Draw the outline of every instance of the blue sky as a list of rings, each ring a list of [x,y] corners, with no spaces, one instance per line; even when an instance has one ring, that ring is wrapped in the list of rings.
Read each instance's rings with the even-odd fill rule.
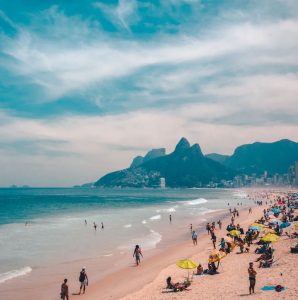
[[[123,0],[111,1],[0,1],[0,186],[14,184],[28,184],[36,186],[63,186],[92,181],[109,171],[126,167],[134,156],[145,153],[147,149],[165,147],[171,151],[180,137],[185,135],[192,143],[199,142],[204,152],[231,153],[237,145],[258,141],[271,141],[286,138],[298,141],[298,107],[297,103],[298,85],[297,67],[298,63],[298,2],[288,0],[239,1],[170,0],[150,1]]]

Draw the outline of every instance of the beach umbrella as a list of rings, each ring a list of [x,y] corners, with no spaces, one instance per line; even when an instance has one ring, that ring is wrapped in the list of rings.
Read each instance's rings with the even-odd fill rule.
[[[239,236],[241,234],[240,231],[236,230],[233,230],[228,233],[232,236]]]
[[[281,210],[277,208],[273,208],[272,211],[275,213],[280,213],[281,211]]]
[[[224,240],[227,242],[231,242],[229,243],[233,242],[233,239],[230,237],[226,236],[225,238],[224,236]],[[297,222],[297,224],[298,224],[298,223]]]
[[[280,228],[285,228],[290,226],[292,224],[288,222],[283,222],[280,226]]]
[[[289,206],[290,209],[295,209],[297,207],[295,206]]]
[[[255,226],[250,226],[249,229],[253,230],[257,230],[257,231],[261,230],[261,227]]]
[[[176,262],[176,265],[180,268],[189,270],[188,271],[188,278],[189,276],[189,271],[190,269],[194,269],[198,267],[198,265],[193,261],[189,259],[183,259],[185,260],[180,260]]]
[[[266,227],[262,224],[257,223],[253,223],[253,224],[250,225],[252,226],[256,226],[262,228]]]
[[[261,237],[261,241],[269,243],[270,242],[277,242],[279,240],[279,236],[278,236],[274,234],[270,234],[270,233],[266,235],[262,238]]]
[[[216,250],[212,252],[209,256],[209,261],[210,263],[214,262],[218,262],[226,256],[226,253],[222,251],[220,251]]]
[[[198,265],[193,261],[189,259],[183,259],[185,260],[180,260],[176,262],[176,265],[181,268],[184,269],[192,269],[197,268]]]
[[[294,226],[298,227],[298,222],[294,224],[296,225]]]
[[[269,233],[276,234],[276,232],[272,229],[268,228],[267,227],[264,231],[267,235]]]

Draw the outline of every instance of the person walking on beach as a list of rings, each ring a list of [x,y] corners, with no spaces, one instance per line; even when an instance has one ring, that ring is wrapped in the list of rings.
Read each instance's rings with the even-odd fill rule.
[[[79,277],[80,285],[80,291],[79,293],[80,295],[83,288],[83,294],[85,294],[86,285],[87,287],[88,285],[88,277],[86,273],[85,267],[83,267],[81,272],[80,273]]]
[[[207,223],[206,228],[208,234],[209,236],[210,232],[211,227],[209,223]]]
[[[253,263],[251,262],[250,261],[248,270],[249,278],[249,284],[250,282],[249,289],[249,294],[253,293],[255,292],[256,276],[257,272],[255,271],[253,267]]]
[[[222,223],[220,219],[217,223],[218,224],[220,231],[222,227]]]
[[[65,279],[64,280],[64,281],[61,286],[61,291],[60,296],[62,300],[69,300],[69,292],[67,282],[69,280]]]
[[[252,214],[252,208],[249,208],[249,214]]]
[[[213,245],[214,249],[216,249],[216,237],[214,233],[213,233],[211,237],[211,238]]]
[[[143,257],[140,246],[138,245],[136,245],[135,248],[133,255],[133,257],[135,257],[137,267],[140,263],[140,259],[141,255],[143,259]]]
[[[172,221],[172,217],[173,216],[169,215],[169,220],[171,224]]]
[[[192,233],[192,240],[195,247],[197,244],[197,235],[196,231],[193,230]]]

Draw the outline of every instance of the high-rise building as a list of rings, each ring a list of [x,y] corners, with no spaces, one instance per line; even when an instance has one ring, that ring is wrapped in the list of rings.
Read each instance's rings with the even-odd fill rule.
[[[298,161],[296,161],[295,164],[295,182],[297,186],[298,184]]]
[[[166,182],[164,177],[161,177],[160,180],[160,186],[161,188],[165,188],[166,186]]]

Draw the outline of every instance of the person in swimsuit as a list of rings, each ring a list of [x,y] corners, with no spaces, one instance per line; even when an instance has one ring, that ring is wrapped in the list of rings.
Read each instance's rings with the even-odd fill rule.
[[[257,272],[255,271],[253,267],[253,263],[251,262],[250,261],[248,270],[249,278],[249,284],[250,282],[249,289],[249,294],[253,293],[255,292],[256,276]]]
[[[142,251],[141,253],[141,249],[138,244],[137,246],[136,244],[135,249],[133,255],[133,257],[135,257],[137,267],[140,263],[140,257],[142,256],[143,259]]]
[[[61,291],[60,295],[62,300],[69,300],[69,294],[67,282],[67,279],[64,279],[64,281],[61,286]]]

